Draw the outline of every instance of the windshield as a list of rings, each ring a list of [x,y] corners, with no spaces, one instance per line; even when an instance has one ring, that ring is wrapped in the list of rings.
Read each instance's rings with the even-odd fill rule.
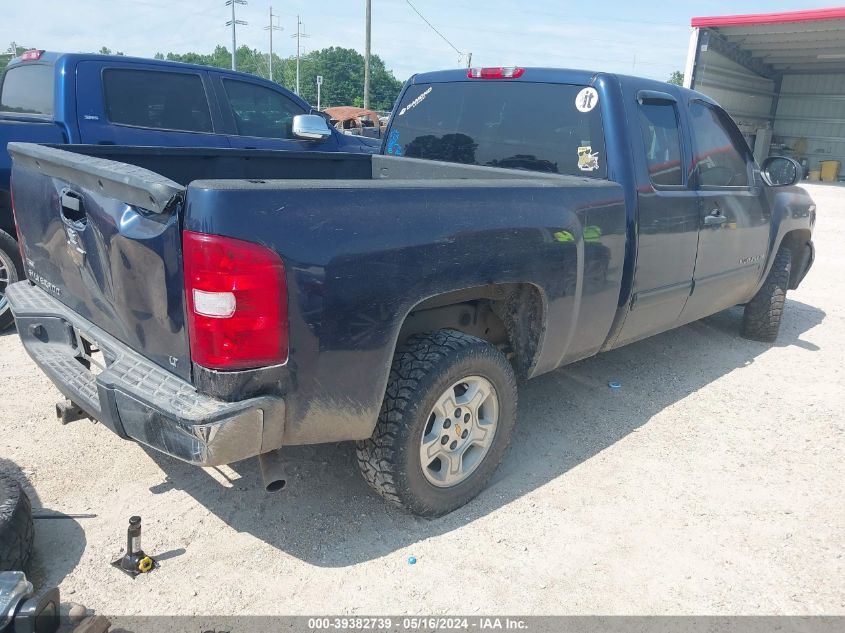
[[[10,68],[6,71],[0,90],[0,112],[46,115],[51,116],[53,112],[53,66],[42,64],[25,64]]]
[[[405,92],[395,114],[386,149],[387,154],[451,162],[603,178],[607,175],[604,141],[598,97],[595,89],[571,85],[499,81],[414,84]]]

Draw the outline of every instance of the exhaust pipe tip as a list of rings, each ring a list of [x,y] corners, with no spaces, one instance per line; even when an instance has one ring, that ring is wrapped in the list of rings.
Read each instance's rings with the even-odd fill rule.
[[[277,450],[266,453],[259,454],[258,458],[261,475],[264,488],[267,493],[278,493],[286,487],[287,479],[284,466],[284,461],[282,460],[280,450]]]
[[[265,482],[265,491],[268,493],[274,493],[279,492],[286,487],[286,480],[282,479],[278,479],[270,482]]]

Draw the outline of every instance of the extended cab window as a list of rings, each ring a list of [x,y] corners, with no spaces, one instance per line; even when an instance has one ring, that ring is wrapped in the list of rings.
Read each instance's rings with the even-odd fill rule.
[[[690,105],[690,116],[695,153],[693,166],[698,175],[699,185],[708,187],[748,186],[748,162],[750,158],[747,146],[735,126],[727,119],[727,115],[713,107],[700,101],[693,101]]]
[[[241,81],[224,79],[223,83],[233,112],[238,135],[266,138],[293,139],[292,128],[293,117],[305,113],[303,109],[278,92],[259,85]]]
[[[675,105],[670,103],[642,103],[639,108],[640,125],[645,149],[649,175],[653,184],[661,186],[683,185],[679,129]]]
[[[106,69],[103,74],[103,81],[107,116],[111,123],[166,130],[193,132],[213,132],[208,102],[201,78],[197,75],[188,73],[122,69]]]
[[[600,108],[594,92],[587,92],[591,99],[577,106],[576,99],[584,86],[510,81],[482,80],[450,83],[418,84],[410,86],[396,109],[387,146],[387,154],[467,164],[523,169],[544,172],[606,178],[607,166]]]
[[[26,64],[8,69],[3,79],[0,91],[0,111],[4,112],[45,115],[49,116],[53,114],[54,91],[53,76],[53,66],[42,64]]]

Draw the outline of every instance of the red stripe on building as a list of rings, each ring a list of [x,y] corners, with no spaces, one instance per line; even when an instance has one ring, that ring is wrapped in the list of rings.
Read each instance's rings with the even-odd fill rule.
[[[778,24],[801,22],[845,19],[845,7],[830,8],[789,12],[706,17],[694,17],[691,21],[691,27],[719,27]]]

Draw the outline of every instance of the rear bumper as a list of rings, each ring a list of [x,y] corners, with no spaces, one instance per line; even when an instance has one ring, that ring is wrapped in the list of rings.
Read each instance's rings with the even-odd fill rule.
[[[63,395],[122,437],[132,439],[187,462],[203,466],[221,465],[250,457],[281,447],[284,429],[285,407],[282,398],[262,396],[236,402],[225,402],[199,393],[193,386],[143,357],[107,333],[70,310],[43,290],[25,281],[8,286],[6,294],[22,341],[27,352]],[[85,366],[83,341],[95,342],[103,352],[105,366],[98,374]]]

